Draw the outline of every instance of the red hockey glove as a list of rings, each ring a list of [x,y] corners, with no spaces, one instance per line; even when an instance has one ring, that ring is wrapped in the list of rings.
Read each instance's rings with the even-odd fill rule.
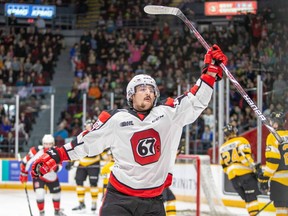
[[[21,182],[22,183],[26,183],[28,180],[28,172],[26,171],[26,167],[24,163],[22,162],[21,161],[20,168],[20,174],[19,179]]]
[[[46,174],[52,170],[55,170],[57,167],[57,163],[60,163],[60,158],[59,154],[57,150],[53,148],[51,148],[34,162],[32,166],[31,174],[33,178],[38,178],[36,177],[42,176]]]
[[[222,63],[225,65],[227,65],[228,59],[227,57],[222,51],[218,45],[214,44],[212,47],[212,52],[211,50],[212,58],[214,61],[215,59],[215,64],[218,65],[220,65]]]
[[[22,183],[26,183],[28,180],[28,172],[22,172],[21,170],[20,174],[19,179],[21,182]]]
[[[203,69],[202,68],[202,73],[206,73],[208,72],[215,73],[216,75],[216,81],[218,81],[222,79],[223,75],[223,71],[219,64],[224,63],[222,64],[226,65],[228,60],[226,56],[218,46],[214,44],[207,52],[204,58],[204,63],[205,65]]]

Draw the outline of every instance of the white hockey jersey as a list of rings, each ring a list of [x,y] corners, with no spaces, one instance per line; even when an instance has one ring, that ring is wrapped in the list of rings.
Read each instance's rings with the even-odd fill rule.
[[[214,77],[203,74],[191,90],[175,99],[168,98],[165,103],[156,106],[146,115],[141,118],[135,111],[119,109],[110,111],[103,111],[99,116],[97,121],[90,132],[84,131],[73,141],[63,146],[70,159],[75,160],[87,156],[98,155],[106,149],[110,148],[114,158],[115,164],[109,179],[110,183],[119,191],[132,196],[143,197],[154,197],[160,195],[164,189],[172,184],[172,171],[176,156],[178,147],[182,133],[183,126],[194,122],[202,112],[208,105],[213,91]]]

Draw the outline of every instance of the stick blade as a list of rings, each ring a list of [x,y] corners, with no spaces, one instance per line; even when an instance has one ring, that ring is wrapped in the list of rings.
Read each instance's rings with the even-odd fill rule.
[[[144,7],[144,11],[148,14],[155,15],[177,15],[177,14],[179,10],[179,9],[175,7],[171,7],[155,5],[148,5]]]

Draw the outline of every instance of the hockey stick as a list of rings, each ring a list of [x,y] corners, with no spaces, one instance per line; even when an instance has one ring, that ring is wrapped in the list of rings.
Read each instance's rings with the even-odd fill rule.
[[[30,216],[33,216],[31,208],[30,201],[27,189],[27,185],[28,184],[24,183],[24,189],[26,194],[26,198],[27,200],[30,213]],[[17,155],[17,156],[19,163],[21,160],[21,156],[19,152]]]
[[[31,208],[30,201],[27,189],[27,185],[25,184],[24,190],[25,189],[26,196],[28,203],[29,210],[30,212],[30,216],[33,216]]]
[[[148,14],[155,15],[172,15],[176,16],[181,19],[195,36],[205,49],[207,50],[211,47],[208,44],[192,24],[179,8],[155,5],[148,5],[144,7],[144,11]],[[233,76],[223,63],[219,64],[224,71],[229,79],[233,84],[238,91],[252,109],[258,116],[266,127],[272,133],[279,143],[283,143],[283,139],[281,137],[272,126],[271,126],[266,118],[245,91]]]
[[[255,216],[259,215],[267,206],[273,202],[274,201],[270,201],[264,205],[257,213]]]

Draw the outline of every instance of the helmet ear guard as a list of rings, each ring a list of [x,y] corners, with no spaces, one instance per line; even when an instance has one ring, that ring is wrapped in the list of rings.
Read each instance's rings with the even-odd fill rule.
[[[142,85],[149,85],[153,86],[155,92],[155,96],[156,98],[154,102],[154,106],[156,105],[159,97],[160,97],[160,93],[155,80],[150,76],[145,74],[142,74],[134,76],[128,84],[126,90],[126,98],[128,106],[131,108],[133,107],[132,100],[132,96],[136,93],[135,90],[137,86]]]
[[[227,125],[223,127],[223,131],[225,136],[228,137],[232,135],[233,134],[235,134],[236,135],[238,131],[238,129],[234,126],[231,124],[227,124]]]
[[[279,124],[278,125],[278,129],[283,129],[284,127],[284,125],[286,121],[285,116],[283,112],[272,112],[269,117],[269,120],[272,125],[275,123]]]

